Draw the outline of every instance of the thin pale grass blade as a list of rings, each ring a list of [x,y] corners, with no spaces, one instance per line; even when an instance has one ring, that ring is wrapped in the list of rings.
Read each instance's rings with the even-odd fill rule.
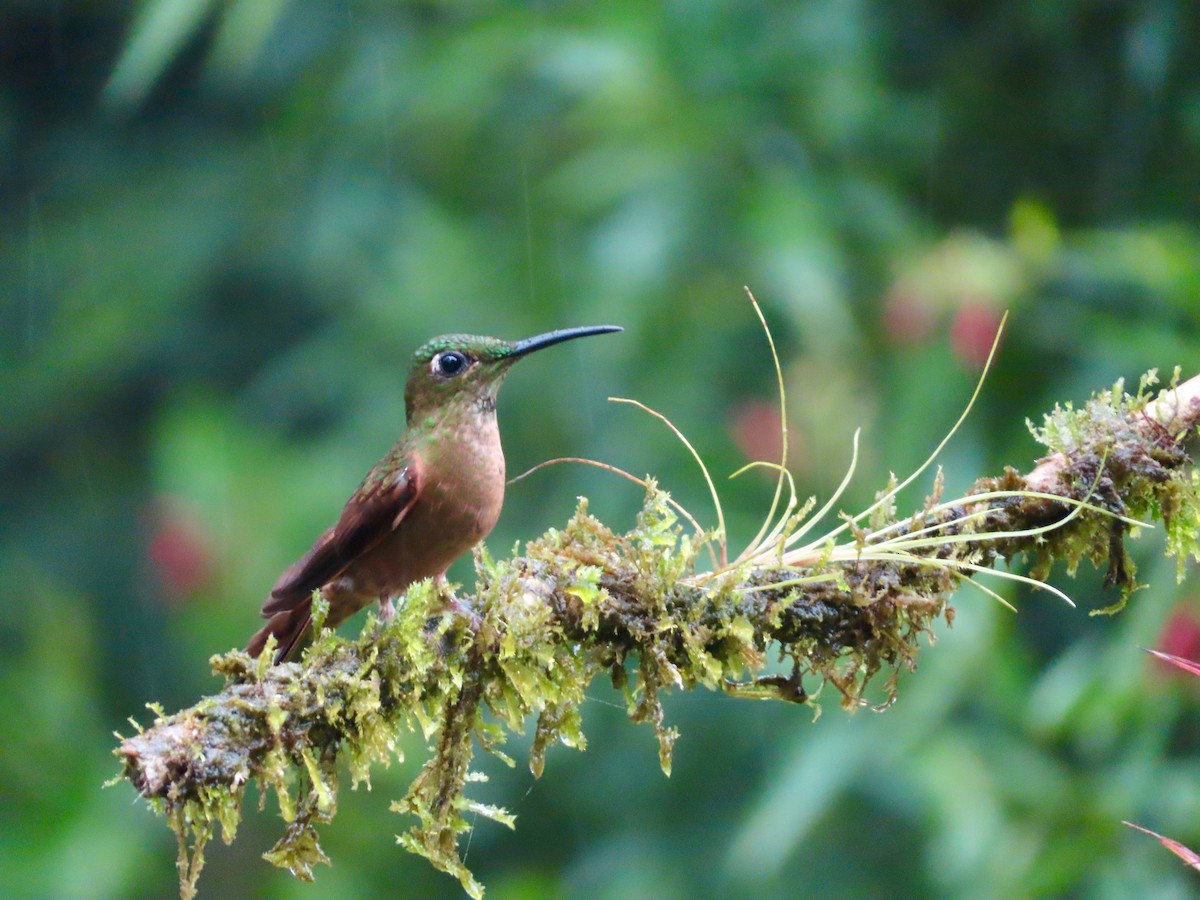
[[[743,287],[761,323],[769,345],[775,370],[779,394],[780,424],[782,448],[779,470],[775,491],[770,508],[759,531],[749,544],[747,549],[759,546],[770,528],[780,501],[785,473],[791,478],[787,470],[788,456],[788,436],[786,390],[777,349],[771,331],[759,304],[748,286]],[[792,496],[795,497],[794,482],[792,486]],[[742,559],[745,555],[745,551],[737,558]],[[781,521],[786,521],[787,517],[786,512]],[[745,467],[738,472],[745,471]]]
[[[1016,607],[997,592],[976,580],[972,578],[965,577],[961,579],[961,583],[968,585],[980,591],[1011,611],[1017,613]]]
[[[1177,667],[1193,675],[1200,676],[1200,663],[1186,658],[1152,649],[1148,649],[1147,652],[1164,662]]]
[[[1085,501],[1092,495],[1104,470],[1105,457],[1101,460],[1101,464],[1091,485],[1082,501],[1078,502],[1064,518],[1048,525],[1012,531],[943,536],[939,538],[925,538],[914,541],[903,538],[893,539],[873,546],[903,551],[907,551],[945,544],[962,543],[983,540],[993,540],[1037,536],[1063,527],[1087,509],[1103,512]]]
[[[900,545],[892,542],[907,541],[927,535],[935,534],[948,528],[962,526],[975,519],[984,518],[991,510],[982,509],[959,517],[936,523],[914,531],[906,532],[902,536],[885,540],[878,540],[879,537],[890,529],[881,529],[876,532],[868,534],[864,539],[864,543],[869,546],[891,547]],[[991,539],[992,534],[974,534],[968,536],[980,539]],[[944,538],[948,539],[953,535],[945,535]]]
[[[1156,839],[1165,847],[1186,863],[1191,868],[1200,871],[1200,856],[1194,851],[1179,842],[1164,836],[1134,823],[1123,820],[1122,824],[1144,833]]]
[[[906,551],[946,544],[980,542],[1013,538],[1037,536],[1063,527],[1085,509],[1100,511],[1095,507],[1081,502],[1073,508],[1071,512],[1061,520],[1050,524],[1033,528],[1009,531],[986,532],[967,534],[954,534],[909,540],[907,536],[869,545],[873,547]]]
[[[756,559],[763,548],[778,546],[778,551],[781,558],[784,544],[782,539],[790,523],[792,514],[799,506],[798,498],[793,477],[787,469],[777,464],[764,461],[755,461],[745,465],[728,477],[732,480],[752,468],[759,467],[778,468],[782,478],[786,477],[789,487],[789,498],[781,515],[769,532],[765,532],[777,507],[773,504],[769,515],[759,532],[734,563]],[[750,550],[760,551],[753,554]]]
[[[542,462],[509,480],[507,484],[512,484],[522,480],[528,476],[541,469],[560,463],[576,463],[590,465],[616,474],[641,486],[646,490],[650,490],[650,483],[616,466],[588,458],[570,457],[561,457]],[[669,506],[685,518],[694,529],[698,536],[706,533],[695,518],[679,503],[668,495],[665,499]],[[715,554],[710,545],[711,541],[705,542],[715,567],[717,563]]]
[[[756,460],[746,464],[729,475],[730,480],[736,479],[752,468],[761,467],[778,469],[782,481],[785,477],[789,486],[789,506],[794,507],[798,505],[798,496],[795,486],[794,479],[789,470],[779,464],[761,460]]]
[[[1008,316],[1007,311],[1000,323],[982,371],[967,405],[955,423],[927,459],[915,471],[868,507],[834,530],[826,537],[832,537],[848,529],[852,523],[856,523],[888,502],[917,479],[933,463],[967,418],[979,396],[997,350]]]
[[[793,579],[761,585],[737,588],[740,594],[747,594],[759,591],[806,585],[838,580],[840,573],[823,573],[809,576],[803,576]]]
[[[674,433],[689,451],[700,468],[713,500],[716,513],[718,542],[722,568],[727,564],[726,531],[722,506],[713,481],[703,460],[692,444],[674,424],[664,415],[636,400],[627,398],[609,397],[610,402],[630,404],[659,419]]]
[[[997,592],[973,579],[953,570],[958,566],[945,560],[916,558],[921,564],[934,568],[940,568],[950,571],[959,576],[960,582],[971,586],[980,591],[1011,611],[1017,613],[1017,608]],[[985,570],[995,574],[1004,574],[989,570]]]
[[[1086,501],[1051,493],[1038,491],[995,491],[970,495],[943,502],[922,511],[927,515],[932,515],[942,510],[964,505],[1003,499],[1022,498],[1045,499],[1073,506],[1082,506],[1086,509],[1107,516],[1130,526],[1148,529],[1153,529],[1155,525],[1086,503]],[[910,519],[904,519],[890,524],[867,535],[866,540],[872,542],[892,531],[903,527]]]
[[[1017,608],[993,590],[963,575],[960,569],[969,569],[979,572],[987,572],[1002,578],[1008,576],[1008,572],[1001,572],[981,566],[950,559],[934,559],[926,557],[907,557],[905,553],[885,554],[863,553],[862,562],[871,563],[903,563],[909,565],[921,565],[931,569],[944,569],[972,586],[977,588],[1014,612]],[[1055,589],[1026,577],[1026,580],[1040,587],[1045,587],[1051,590]],[[1064,600],[1074,606],[1066,594],[1062,594]],[[1012,576],[1017,579],[1022,576]]]
[[[1067,594],[1052,585],[1027,576],[961,561],[953,561],[937,560],[938,563],[950,565],[951,567],[988,575],[1024,584],[1036,589],[1047,591],[1057,596],[1074,609],[1077,605]],[[1006,606],[1013,607],[1005,601]]]
[[[911,555],[903,552],[894,553],[867,551],[840,556],[835,552],[831,560],[856,561],[896,562],[904,564],[937,567],[992,575],[996,577],[1025,584],[1036,589],[1045,590],[1054,594],[1073,608],[1077,606],[1070,597],[1054,586],[1036,579],[1021,575],[959,560],[945,560]],[[841,545],[849,550],[854,550],[853,545]],[[1015,610],[1006,600],[1005,605]]]
[[[825,504],[788,537],[785,546],[790,546],[807,534],[823,518],[830,512],[847,488],[856,470],[859,452],[859,440],[861,433],[861,428],[855,430],[852,442],[852,456],[847,471],[838,487]],[[847,526],[843,524],[814,543],[823,544],[830,538],[844,530]],[[806,547],[814,546],[811,544]]]

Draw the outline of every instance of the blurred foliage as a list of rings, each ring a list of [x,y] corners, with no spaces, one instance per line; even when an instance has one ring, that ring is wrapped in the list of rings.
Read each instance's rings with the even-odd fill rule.
[[[1200,300],[1200,9],[1170,0],[1038,3],[827,0],[757,4],[535,4],[285,0],[10,0],[0,10],[0,565],[6,584],[0,659],[0,894],[23,897],[169,896],[175,885],[171,836],[122,789],[98,790],[115,768],[109,733],[151,698],[172,709],[215,687],[204,660],[247,639],[272,579],[325,525],[400,427],[407,354],[430,334],[464,330],[513,338],[565,325],[617,322],[623,337],[525,364],[501,397],[501,425],[513,474],[550,456],[578,453],[649,473],[698,515],[707,510],[702,482],[670,434],[605,396],[633,396],[668,413],[721,473],[771,444],[771,361],[740,287],[752,285],[784,346],[801,491],[826,495],[843,471],[853,428],[866,427],[858,500],[923,459],[969,395],[972,370],[1001,310],[1015,313],[996,376],[945,459],[950,490],[1035,453],[1023,420],[1154,366],[1194,374]],[[668,699],[667,717],[682,730],[670,782],[661,777],[652,736],[626,725],[619,697],[598,689],[584,709],[588,753],[551,752],[543,779],[499,766],[482,792],[520,816],[516,833],[484,822],[471,838],[468,861],[496,897],[1192,896],[1196,877],[1122,818],[1200,846],[1200,730],[1194,686],[1152,666],[1139,646],[1194,656],[1200,646],[1200,602],[1151,540],[1137,548],[1144,589],[1116,619],[1095,620],[1038,596],[1016,596],[1017,617],[972,595],[887,715],[823,716],[699,695]],[[420,765],[417,745],[405,767],[376,779],[372,795],[348,795],[323,844],[336,863],[304,886],[260,860],[276,832],[271,810],[249,816],[234,847],[212,850],[202,897],[458,896],[457,885],[391,845],[401,821],[386,809]],[[641,494],[594,470],[560,465],[513,486],[492,545],[504,548],[566,520],[579,493],[615,528],[631,520]],[[770,499],[770,484],[743,479],[731,489],[730,532],[751,537]],[[1085,608],[1112,601],[1088,575],[1064,585]]]

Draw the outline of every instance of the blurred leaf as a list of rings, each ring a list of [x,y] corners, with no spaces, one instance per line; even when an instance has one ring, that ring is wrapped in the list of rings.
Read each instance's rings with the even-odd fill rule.
[[[134,20],[129,40],[104,90],[106,102],[116,106],[135,106],[144,99],[187,42],[193,38],[217,5],[218,0],[142,0],[138,14]]]

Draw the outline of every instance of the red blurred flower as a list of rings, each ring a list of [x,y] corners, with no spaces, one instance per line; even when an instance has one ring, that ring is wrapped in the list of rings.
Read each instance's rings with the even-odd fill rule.
[[[151,515],[152,529],[147,554],[165,598],[174,601],[182,600],[197,591],[207,580],[212,572],[213,562],[209,537],[197,518],[169,499],[158,501]]]
[[[1156,643],[1156,649],[1162,653],[1187,660],[1200,660],[1200,621],[1192,610],[1178,605],[1166,621]],[[1181,669],[1161,659],[1159,665],[1164,672],[1179,674]]]
[[[889,341],[900,346],[911,346],[928,342],[933,332],[936,318],[935,312],[920,295],[897,286],[892,289],[885,298],[882,321],[885,334]]]
[[[777,405],[764,400],[747,400],[733,408],[730,415],[729,434],[747,459],[779,462],[782,451],[781,422]],[[776,471],[763,469],[771,478],[776,477]],[[789,435],[791,441],[795,440],[793,436]]]
[[[951,342],[954,354],[961,364],[973,371],[981,370],[987,359],[1001,321],[1001,315],[996,309],[978,302],[969,302],[957,309],[951,327]]]

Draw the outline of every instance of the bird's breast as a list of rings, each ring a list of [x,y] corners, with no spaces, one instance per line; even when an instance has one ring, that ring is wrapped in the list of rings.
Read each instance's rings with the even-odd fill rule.
[[[505,467],[498,431],[492,418],[490,428],[483,427],[467,437],[451,434],[429,441],[419,452],[417,499],[398,526],[369,556],[359,574],[367,576],[372,592],[397,594],[417,580],[442,575],[451,564],[489,534],[498,520],[504,499]]]

